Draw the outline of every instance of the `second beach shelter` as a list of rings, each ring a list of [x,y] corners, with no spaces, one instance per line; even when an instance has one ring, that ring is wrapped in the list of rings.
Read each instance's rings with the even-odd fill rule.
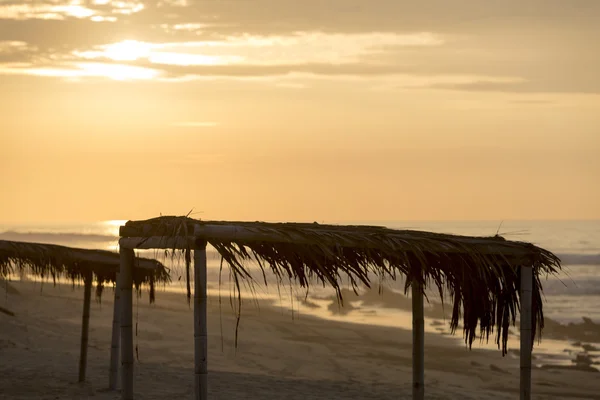
[[[143,221],[130,221],[120,228],[121,280],[121,298],[123,310],[121,323],[122,399],[133,400],[132,294],[134,249],[176,249],[185,252],[188,265],[194,260],[194,308],[195,400],[206,400],[208,396],[207,384],[206,245],[211,244],[230,267],[238,280],[253,280],[251,274],[244,266],[244,261],[255,260],[263,270],[270,269],[279,279],[290,278],[306,288],[314,278],[334,288],[341,300],[340,276],[347,275],[355,287],[370,284],[369,276],[375,275],[394,279],[401,274],[406,277],[405,291],[412,290],[413,326],[413,399],[424,399],[424,319],[423,305],[424,289],[437,289],[441,296],[448,296],[452,307],[451,326],[454,331],[462,321],[465,341],[471,346],[478,333],[486,338],[496,329],[495,340],[504,355],[507,351],[509,327],[515,324],[516,314],[520,309],[520,354],[521,362],[520,399],[531,399],[531,352],[535,335],[541,331],[543,320],[540,275],[558,273],[561,261],[552,253],[529,243],[508,241],[501,237],[471,237],[368,226],[348,226],[290,223],[203,221],[182,217],[163,217]]]
[[[58,278],[67,278],[74,283],[84,281],[84,295],[78,379],[80,383],[85,381],[86,373],[88,338],[92,284],[96,280],[96,295],[101,296],[105,284],[117,282],[120,268],[120,257],[118,253],[101,250],[82,249],[50,244],[10,241],[0,240],[0,277],[5,278],[18,271],[27,272],[43,279],[52,278],[55,283]],[[141,285],[149,285],[150,302],[154,302],[155,290],[155,284],[170,281],[169,273],[164,266],[156,260],[137,257],[133,260],[132,283],[136,288],[140,289]],[[119,290],[115,290],[115,301],[114,305],[109,387],[115,389],[117,384],[120,319],[119,302]]]

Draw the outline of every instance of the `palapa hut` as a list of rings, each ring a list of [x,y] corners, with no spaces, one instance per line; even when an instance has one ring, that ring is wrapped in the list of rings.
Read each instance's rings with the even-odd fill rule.
[[[0,278],[6,279],[12,274],[18,271],[28,272],[43,279],[52,278],[54,283],[61,278],[84,282],[84,300],[79,370],[79,381],[83,382],[85,378],[87,359],[87,350],[91,295],[92,283],[96,280],[96,295],[101,296],[105,283],[116,283],[119,275],[120,265],[120,255],[109,251],[72,248],[58,245],[8,241],[0,240]],[[170,277],[165,267],[159,262],[155,260],[136,257],[133,264],[132,277],[132,283],[139,290],[144,283],[149,286],[150,303],[154,301],[156,283],[169,281]],[[110,374],[111,378],[109,384],[110,388],[116,388],[116,378],[118,374],[118,363],[120,316],[118,307],[119,303],[120,291],[115,289],[115,301],[112,336]]]
[[[341,300],[340,277],[347,274],[354,286],[370,285],[369,274],[395,279],[399,274],[406,275],[406,292],[411,287],[413,307],[413,399],[424,399],[424,343],[423,292],[428,287],[437,288],[441,296],[448,295],[452,308],[451,325],[454,331],[462,321],[466,341],[470,346],[476,338],[478,329],[482,340],[495,331],[495,339],[502,353],[506,355],[509,326],[515,324],[516,314],[520,309],[521,333],[521,399],[529,399],[531,382],[531,351],[536,333],[540,334],[543,323],[540,276],[557,272],[560,268],[560,260],[550,252],[528,243],[508,241],[501,237],[468,237],[367,226],[338,226],[317,224],[201,221],[183,217],[161,217],[144,221],[130,221],[120,228],[120,238],[123,318],[121,322],[123,400],[133,400],[133,356],[131,318],[131,299],[133,249],[167,248],[185,250],[188,267],[194,251],[194,307],[195,399],[207,400],[206,256],[206,244],[210,243],[231,267],[238,281],[254,279],[242,262],[255,259],[263,270],[269,268],[276,276],[290,278],[306,288],[314,278],[334,288]]]

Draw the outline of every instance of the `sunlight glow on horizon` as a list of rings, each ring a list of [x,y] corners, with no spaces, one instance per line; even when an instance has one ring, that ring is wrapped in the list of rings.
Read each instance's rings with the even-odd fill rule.
[[[124,225],[129,220],[107,220],[100,223],[103,225],[107,227],[107,233],[110,235],[115,236],[119,236],[119,228]],[[118,243],[116,246],[118,247]]]

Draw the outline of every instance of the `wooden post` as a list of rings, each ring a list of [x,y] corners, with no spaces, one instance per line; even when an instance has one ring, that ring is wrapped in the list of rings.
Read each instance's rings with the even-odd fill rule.
[[[132,318],[132,297],[134,253],[132,249],[128,249],[120,247],[120,264],[121,294],[120,298],[121,314],[120,322],[121,344],[121,382],[122,390],[121,392],[123,400],[133,400],[133,341]]]
[[[424,319],[423,288],[420,282],[415,281],[411,284],[412,292],[412,307],[413,351],[413,400],[424,400]]]
[[[520,324],[520,400],[531,400],[531,382],[532,336],[532,298],[533,276],[533,267],[520,267],[521,277],[521,283],[520,292],[521,301]]]
[[[79,371],[78,382],[85,382],[87,360],[88,340],[91,296],[91,292],[93,280],[93,275],[91,270],[85,272],[84,281],[84,296],[82,320],[82,326],[80,348]]]
[[[109,379],[109,390],[116,390],[118,385],[119,358],[120,344],[120,315],[121,311],[120,302],[120,293],[121,289],[120,282],[120,273],[117,271],[116,278],[114,300],[112,334],[111,345]]]
[[[194,334],[195,368],[195,384],[194,388],[196,400],[208,400],[207,374],[207,358],[208,354],[207,349],[207,281],[206,241],[200,241],[194,251]]]

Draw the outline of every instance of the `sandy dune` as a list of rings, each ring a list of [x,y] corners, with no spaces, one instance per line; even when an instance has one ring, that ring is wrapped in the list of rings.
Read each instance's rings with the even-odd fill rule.
[[[225,295],[221,314],[217,298],[209,298],[209,392],[212,399],[411,399],[411,332],[398,329],[328,321],[302,315],[293,319],[289,311],[275,308],[266,303],[245,302],[239,334],[239,347],[234,349],[235,319]],[[82,304],[82,289],[45,284],[42,293],[38,283],[12,283],[14,289],[7,296],[3,286],[0,290],[0,306],[13,312],[16,316],[0,313],[0,399],[119,399],[118,393],[107,392],[112,304],[112,289],[107,289],[101,303],[92,303],[87,384],[76,384]],[[188,307],[185,295],[158,291],[156,305],[149,306],[146,294],[138,301],[133,313],[139,329],[134,341],[137,346],[139,360],[135,365],[135,391],[137,399],[192,398],[193,366],[192,310]],[[499,352],[480,350],[467,351],[446,337],[433,334],[426,336],[426,399],[513,399],[518,397],[518,360],[509,356],[503,358]],[[534,370],[534,399],[600,399],[600,373],[565,370]],[[222,318],[223,335],[219,327]]]

